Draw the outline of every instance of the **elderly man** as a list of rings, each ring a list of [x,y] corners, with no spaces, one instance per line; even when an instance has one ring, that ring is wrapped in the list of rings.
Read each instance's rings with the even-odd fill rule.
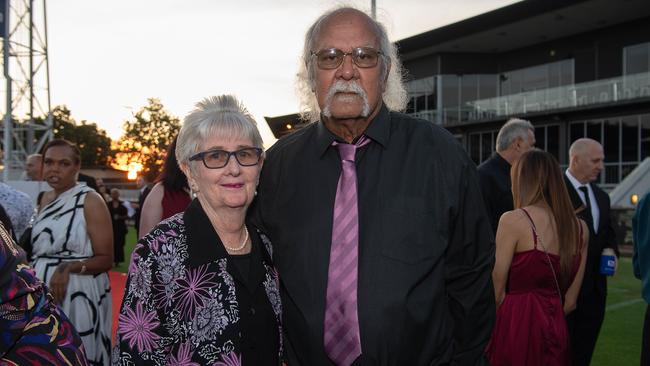
[[[42,181],[42,154],[32,154],[27,157],[25,164],[25,180],[34,181]]]
[[[279,141],[269,151],[261,177],[255,217],[274,239],[274,259],[281,279],[287,354],[289,365],[402,365],[483,364],[483,352],[490,335],[495,316],[495,305],[491,275],[494,259],[489,224],[479,192],[475,166],[449,133],[434,124],[395,112],[405,107],[405,94],[401,79],[401,65],[383,27],[365,14],[352,8],[340,8],[323,14],[306,33],[303,55],[304,68],[299,75],[308,114],[320,120]]]
[[[600,264],[602,252],[606,248],[612,248],[618,257],[618,248],[615,234],[610,217],[610,200],[608,195],[594,183],[603,169],[604,156],[602,146],[597,141],[586,138],[582,138],[575,141],[569,149],[570,164],[565,173],[565,181],[575,209],[580,209],[578,216],[586,222],[590,230],[587,259],[583,281],[578,298],[577,307],[567,318],[571,340],[574,366],[589,365],[604,317],[605,313],[607,286],[606,276],[600,273]]]
[[[479,181],[485,204],[494,233],[496,233],[499,220],[502,214],[513,209],[513,201],[511,187],[510,168],[524,153],[535,147],[534,127],[529,121],[518,119],[510,119],[499,131],[496,141],[496,152],[478,167]]]

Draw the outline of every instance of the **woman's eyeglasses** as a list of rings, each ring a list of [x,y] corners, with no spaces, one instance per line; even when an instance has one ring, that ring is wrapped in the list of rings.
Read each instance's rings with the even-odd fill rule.
[[[213,149],[197,153],[188,159],[191,161],[202,160],[206,168],[213,169],[217,169],[225,167],[228,163],[231,156],[234,156],[239,165],[244,166],[252,166],[258,164],[260,160],[263,151],[259,148],[252,147],[250,148],[245,148],[234,151],[229,151],[217,149]]]

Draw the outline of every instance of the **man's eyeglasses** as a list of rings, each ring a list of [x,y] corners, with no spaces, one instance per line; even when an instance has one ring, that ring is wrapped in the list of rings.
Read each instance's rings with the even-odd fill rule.
[[[239,165],[244,166],[252,166],[258,164],[260,160],[263,151],[259,148],[251,147],[249,148],[245,148],[235,151],[230,151],[215,149],[199,152],[188,159],[191,161],[202,160],[206,168],[213,169],[217,169],[225,167],[228,163],[231,156],[234,156]]]
[[[382,52],[370,47],[358,47],[347,53],[342,51],[342,50],[335,48],[324,49],[317,52],[311,52],[311,56],[315,56],[317,61],[318,68],[330,70],[338,68],[342,63],[346,55],[349,55],[352,59],[355,65],[361,68],[368,68],[375,67],[378,62],[379,56]]]

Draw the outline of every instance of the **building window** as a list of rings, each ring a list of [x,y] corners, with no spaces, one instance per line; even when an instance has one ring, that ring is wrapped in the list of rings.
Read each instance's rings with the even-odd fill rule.
[[[559,135],[560,131],[559,124],[552,124],[550,125],[541,125],[535,126],[535,133],[536,147],[552,154],[560,162],[559,151]]]
[[[496,149],[496,138],[499,130],[494,130],[492,131],[487,131],[472,133],[469,136],[469,155],[476,165],[479,165],[490,157]]]
[[[640,132],[641,138],[639,139],[641,160],[650,157],[650,114],[640,115]]]
[[[504,72],[499,75],[500,87],[500,96],[515,94],[531,91],[551,88],[566,85],[574,84],[574,59],[568,59],[550,63],[544,64],[521,69]]]
[[[650,71],[650,42],[640,44],[624,47],[623,52],[623,61],[624,69],[623,71],[624,75],[628,75],[646,72]]]
[[[428,77],[426,78],[410,81],[406,85],[409,95],[409,101],[407,107],[406,113],[412,114],[417,117],[426,119],[434,122],[434,112],[437,108],[435,77]]]

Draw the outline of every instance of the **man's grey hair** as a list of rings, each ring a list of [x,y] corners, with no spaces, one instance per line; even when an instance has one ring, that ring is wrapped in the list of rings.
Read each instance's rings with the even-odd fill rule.
[[[530,131],[534,133],[534,127],[531,122],[522,119],[512,118],[505,123],[500,129],[496,139],[496,150],[499,152],[507,150],[511,144],[519,138],[526,140],[528,136],[527,132]]]
[[[299,70],[297,75],[296,86],[301,105],[300,112],[302,118],[309,121],[319,120],[320,114],[320,108],[315,93],[315,64],[312,59],[311,52],[317,52],[314,48],[319,37],[322,27],[329,18],[348,12],[358,12],[364,15],[373,28],[378,41],[381,54],[381,69],[380,79],[383,87],[384,80],[386,80],[385,89],[382,96],[384,104],[392,111],[404,111],[408,102],[408,96],[404,83],[404,70],[398,55],[397,48],[389,39],[385,28],[382,24],[371,18],[365,13],[352,7],[344,6],[327,11],[323,14],[311,25],[306,34]],[[385,78],[388,71],[388,79]]]
[[[208,97],[197,103],[194,110],[185,117],[178,136],[175,154],[179,164],[189,164],[190,157],[197,153],[202,143],[209,138],[216,136],[229,139],[247,138],[251,140],[254,147],[263,148],[263,142],[255,121],[244,105],[232,95],[221,95]]]

